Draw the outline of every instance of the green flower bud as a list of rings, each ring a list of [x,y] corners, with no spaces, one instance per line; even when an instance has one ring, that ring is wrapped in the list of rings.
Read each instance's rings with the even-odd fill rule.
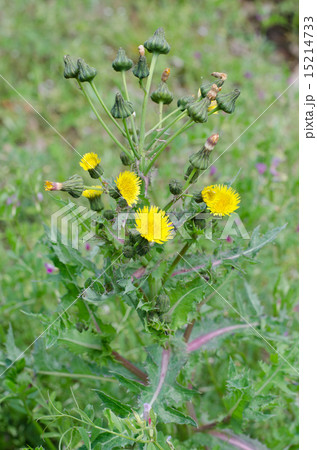
[[[120,157],[121,161],[123,165],[128,166],[132,164],[133,163],[133,159],[128,156],[125,152],[121,152]]]
[[[141,79],[146,78],[149,76],[149,70],[146,59],[145,55],[140,55],[138,62],[133,68],[132,71],[135,76],[141,80]]]
[[[194,102],[194,97],[192,96],[185,96],[178,99],[177,104],[178,108],[182,111],[185,111],[190,104]]]
[[[91,178],[97,179],[101,177],[104,171],[100,164],[97,164],[95,168],[91,169],[88,169],[89,175],[90,173]]]
[[[168,312],[170,308],[170,301],[169,297],[165,294],[162,294],[161,296],[160,294],[157,300],[156,305],[159,310],[160,313],[163,314]]]
[[[114,199],[117,199],[121,197],[121,195],[117,187],[117,186],[113,185],[115,186],[109,186],[108,191],[109,195]]]
[[[97,73],[97,71],[95,68],[91,67],[87,64],[85,62],[83,59],[78,59],[77,63],[78,67],[78,80],[82,82],[88,82],[92,81],[95,77]]]
[[[123,250],[123,255],[127,258],[131,259],[135,255],[135,251],[133,247],[134,246],[128,245],[124,245]]]
[[[70,56],[71,55],[65,55],[64,58],[64,66],[65,64],[64,71],[64,77],[67,79],[73,78],[77,78],[79,69],[77,65]]]
[[[102,190],[95,186],[93,186],[89,189],[84,190],[82,195],[89,200],[90,206],[91,209],[95,211],[100,211],[104,208],[101,197],[103,192]]]
[[[156,103],[170,104],[173,100],[173,95],[169,90],[166,83],[165,82],[161,82],[158,88],[151,95],[151,99]]]
[[[202,230],[206,228],[206,220],[202,218],[196,217],[194,217],[193,221],[196,228],[200,230]]]
[[[128,206],[127,202],[126,201],[123,197],[121,197],[117,200],[119,201],[117,202],[119,207],[124,208]]]
[[[144,44],[144,47],[151,53],[165,54],[169,53],[170,49],[170,45],[168,43],[165,38],[165,34],[164,29],[160,27],[155,31],[154,35],[147,40]]]
[[[220,109],[229,114],[233,113],[235,109],[235,103],[240,94],[240,93],[239,89],[235,89],[235,90],[227,94],[218,93],[216,97],[217,104],[219,108]]]
[[[135,245],[135,248],[136,252],[139,256],[143,256],[147,254],[150,250],[150,244],[146,239],[141,236],[139,236]]]
[[[112,66],[115,71],[119,72],[124,71],[128,71],[133,65],[133,61],[127,57],[124,49],[120,48],[119,49],[117,55],[115,59],[112,63]]]
[[[188,169],[187,169],[185,174],[184,177],[185,181],[186,181],[192,172],[194,168],[192,165],[189,165]],[[197,170],[193,176],[190,181],[190,184],[195,183],[199,175],[199,170]]]
[[[72,176],[68,179],[68,180],[62,183],[62,185],[61,190],[64,191],[68,192],[71,196],[75,198],[79,198],[81,196],[84,189],[83,178],[76,174]]]
[[[202,203],[203,201],[202,195],[201,192],[203,191],[200,191],[193,194],[193,200],[197,203]]]
[[[110,220],[114,219],[115,215],[113,210],[105,210],[103,213],[103,217],[108,220]]]
[[[116,94],[115,102],[111,110],[111,113],[114,118],[120,119],[124,119],[132,115],[134,111],[134,109],[132,103],[128,101],[125,101],[122,96],[120,92]]]
[[[209,81],[203,82],[203,83],[200,87],[201,96],[203,97],[203,98],[207,96],[208,92],[213,88],[211,87],[215,84],[219,89],[224,83],[224,80],[220,79],[217,79],[217,80],[210,82]]]
[[[210,155],[212,151],[217,143],[219,139],[219,134],[214,134],[209,137],[204,145],[200,151],[190,156],[189,160],[192,166],[198,169],[202,170],[206,170],[209,166],[209,161]]]
[[[174,195],[178,195],[182,193],[182,183],[175,179],[172,179],[170,183],[169,182],[169,187],[170,193]]]
[[[195,122],[203,123],[208,121],[208,108],[210,105],[210,101],[208,97],[205,97],[203,100],[192,103],[187,107],[188,114],[192,119]]]

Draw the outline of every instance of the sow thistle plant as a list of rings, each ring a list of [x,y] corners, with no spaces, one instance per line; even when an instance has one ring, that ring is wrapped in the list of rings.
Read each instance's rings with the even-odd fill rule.
[[[159,28],[144,44],[139,46],[135,64],[121,47],[112,63],[113,70],[121,76],[121,88],[109,106],[103,101],[95,83],[97,71],[83,60],[65,56],[64,77],[75,81],[104,129],[115,144],[124,169],[106,178],[101,153],[93,149],[82,156],[78,166],[84,171],[62,182],[45,181],[45,191],[64,191],[76,199],[83,198],[96,214],[95,262],[82,256],[79,251],[63,245],[59,235],[56,242],[47,240],[53,263],[59,271],[67,292],[65,307],[74,293],[79,293],[77,317],[62,318],[64,326],[56,332],[56,340],[73,343],[68,349],[74,351],[74,344],[86,370],[112,377],[129,393],[129,403],[114,398],[119,392],[104,389],[96,391],[103,405],[104,418],[95,420],[92,405],[83,410],[77,405],[72,413],[61,411],[51,402],[51,414],[41,419],[66,419],[71,423],[72,437],[68,448],[77,448],[79,442],[84,442],[84,448],[144,448],[148,449],[205,448],[206,438],[197,439],[205,430],[212,430],[207,439],[228,440],[232,431],[214,431],[229,426],[237,403],[238,387],[229,387],[224,411],[209,429],[204,423],[197,423],[197,417],[214,417],[211,411],[196,415],[191,402],[198,395],[199,386],[191,388],[191,380],[197,358],[193,354],[218,336],[245,331],[250,326],[234,315],[232,321],[208,307],[209,300],[217,294],[214,290],[244,273],[240,264],[255,257],[260,248],[275,238],[279,230],[274,230],[261,237],[257,228],[248,244],[238,241],[234,249],[225,247],[220,240],[219,218],[231,216],[240,206],[240,196],[230,183],[201,185],[201,175],[211,166],[211,156],[219,145],[219,133],[212,133],[201,148],[194,148],[183,173],[183,179],[164,180],[171,196],[166,205],[159,203],[154,169],[159,160],[164,164],[164,151],[170,146],[173,153],[173,141],[191,127],[206,123],[221,111],[229,115],[234,112],[240,90],[226,90],[227,74],[215,71],[196,91],[198,95],[186,95],[175,100],[170,85],[171,70],[167,67],[157,81],[155,72],[157,61],[171,50],[163,29]],[[127,325],[120,331],[138,342],[140,361],[132,362],[117,352],[116,330],[106,306],[121,311],[121,322]],[[127,76],[131,82],[137,81],[143,98],[141,110],[137,111],[128,91]],[[244,408],[255,412],[264,404],[252,400],[253,391],[250,385],[242,394]],[[216,225],[212,254],[207,250],[203,237],[208,224]],[[148,102],[157,104],[158,120],[148,128]],[[87,185],[82,176],[86,171],[93,181]],[[132,325],[127,319],[131,315],[140,322]],[[252,326],[258,326],[258,317],[251,317]],[[174,249],[175,255],[170,256],[167,245]],[[83,285],[82,280],[88,271],[90,276]],[[179,431],[181,426],[187,428],[185,433]],[[173,102],[178,106],[169,111]],[[231,375],[237,369],[230,366]],[[67,441],[64,433],[61,441]]]

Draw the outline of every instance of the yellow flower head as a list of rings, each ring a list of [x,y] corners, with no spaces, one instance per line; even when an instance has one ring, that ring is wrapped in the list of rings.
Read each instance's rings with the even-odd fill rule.
[[[208,106],[208,110],[209,112],[211,111],[217,107],[217,102],[218,101],[215,100],[211,101],[209,108]],[[213,114],[219,114],[219,112],[217,111]]]
[[[92,186],[92,189],[87,189],[83,191],[82,196],[87,197],[85,198],[92,199],[101,196],[103,192],[102,188],[99,186]]]
[[[161,244],[173,238],[172,234],[173,226],[165,212],[166,211],[159,210],[159,208],[155,206],[147,207],[149,206],[144,206],[143,209],[139,209],[135,215],[136,227],[137,231],[141,234],[141,236],[150,242],[155,242]]]
[[[93,169],[99,164],[101,160],[100,159],[96,153],[86,153],[83,157],[80,162],[80,166],[85,170],[87,171]]]
[[[61,190],[62,188],[62,183],[47,181],[45,181],[45,183],[44,187],[45,191],[52,191]]]
[[[125,171],[120,173],[118,177],[115,181],[115,183],[120,193],[130,207],[135,203],[137,203],[139,194],[140,194],[140,189],[141,179],[133,172]]]
[[[239,208],[240,198],[239,194],[233,189],[225,185],[213,185],[205,187],[202,191],[202,196],[203,200],[206,204],[211,213],[217,216],[222,216],[229,215]]]

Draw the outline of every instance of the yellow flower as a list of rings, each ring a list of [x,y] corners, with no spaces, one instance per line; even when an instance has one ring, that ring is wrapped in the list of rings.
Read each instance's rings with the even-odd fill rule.
[[[155,242],[161,244],[173,238],[172,234],[173,226],[165,212],[166,211],[159,210],[159,208],[155,206],[151,206],[149,211],[149,206],[144,206],[143,209],[139,209],[135,215],[136,227],[137,231],[141,234],[141,236],[150,242]]]
[[[100,159],[96,153],[86,153],[83,157],[80,162],[80,166],[85,170],[87,171],[93,169],[100,163]]]
[[[102,195],[103,191],[101,187],[100,189],[100,186],[92,186],[92,189],[87,189],[83,191],[82,196],[87,197],[85,198],[91,199]]]
[[[225,185],[212,185],[205,187],[202,191],[202,197],[207,206],[211,213],[217,216],[222,216],[229,215],[239,208],[240,198],[239,194],[233,189]]]
[[[45,191],[52,191],[61,190],[62,188],[62,183],[47,181],[45,181],[45,183],[44,187]]]
[[[211,101],[209,108],[208,106],[208,110],[209,112],[211,111],[217,107],[217,102],[218,101],[215,100]],[[217,111],[213,114],[218,114],[219,112]]]
[[[134,172],[126,171],[120,173],[118,177],[115,181],[115,183],[120,193],[130,207],[135,203],[137,203],[140,192],[140,188],[141,180]]]

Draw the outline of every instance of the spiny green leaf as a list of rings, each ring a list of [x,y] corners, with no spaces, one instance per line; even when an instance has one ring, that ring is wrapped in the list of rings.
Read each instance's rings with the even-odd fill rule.
[[[99,390],[94,389],[94,390],[97,394],[103,403],[103,406],[110,409],[116,414],[120,416],[124,416],[124,417],[131,413],[132,413],[132,409],[130,406],[123,403],[109,396],[103,392]]]

